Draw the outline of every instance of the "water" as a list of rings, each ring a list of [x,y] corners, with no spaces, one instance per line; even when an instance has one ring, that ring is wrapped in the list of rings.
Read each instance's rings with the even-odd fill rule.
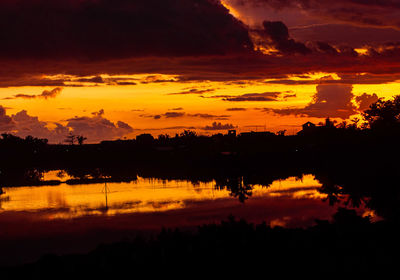
[[[51,253],[61,254],[87,252],[97,247],[100,243],[115,242],[131,237],[138,233],[158,232],[162,227],[173,228],[177,227],[190,229],[203,224],[218,223],[232,215],[238,219],[244,218],[249,222],[258,223],[265,222],[271,226],[294,227],[306,227],[314,224],[316,219],[329,220],[341,204],[330,205],[326,199],[328,195],[320,192],[321,184],[311,175],[304,175],[301,179],[294,177],[274,181],[268,186],[252,185],[250,189],[246,189],[246,199],[242,203],[237,194],[236,183],[241,186],[246,184],[237,181],[229,187],[223,187],[215,181],[194,183],[184,180],[165,180],[140,178],[128,183],[107,183],[72,185],[67,184],[68,176],[63,177],[64,182],[55,186],[32,186],[3,188],[4,193],[0,197],[0,253],[0,265],[11,265],[33,261],[46,254]],[[44,175],[44,180],[60,179],[55,171]],[[373,215],[372,211],[361,208],[357,210],[360,215]]]
[[[188,181],[148,179],[141,178],[129,183],[108,183],[73,185],[62,183],[56,186],[44,186],[9,188],[4,188],[5,194],[1,195],[0,206],[1,216],[23,213],[32,219],[37,220],[69,219],[94,216],[113,217],[120,215],[147,215],[153,213],[168,213],[171,217],[175,216],[187,215],[188,223],[195,217],[202,222],[214,222],[218,219],[223,219],[230,214],[256,222],[265,221],[273,225],[290,226],[307,226],[312,224],[315,219],[329,219],[336,208],[330,206],[325,200],[328,195],[318,192],[321,185],[312,175],[304,175],[302,179],[291,177],[287,179],[274,181],[270,186],[255,185],[251,192],[251,196],[243,203],[234,198],[231,192],[223,188],[216,188],[216,182],[200,183],[195,184]],[[46,179],[51,179],[52,173],[45,175]],[[192,211],[194,217],[188,215]],[[204,218],[198,218],[202,213]]]

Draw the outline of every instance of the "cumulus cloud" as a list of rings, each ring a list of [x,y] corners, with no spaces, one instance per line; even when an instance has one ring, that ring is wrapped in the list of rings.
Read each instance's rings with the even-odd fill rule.
[[[37,117],[32,116],[28,115],[27,111],[23,110],[11,116],[7,116],[4,110],[2,114],[0,105],[0,133],[11,133],[17,136],[21,137],[25,137],[29,135],[40,138],[45,138],[52,142],[58,142],[65,137],[65,136],[69,131],[69,129],[61,124],[55,123],[56,127],[53,129],[49,129],[47,122],[40,121]],[[6,125],[3,124],[5,120]]]
[[[222,130],[233,129],[236,127],[232,124],[223,124],[219,122],[213,122],[210,126],[208,125],[202,128],[204,130]]]
[[[357,108],[352,101],[354,97],[352,90],[353,89],[352,85],[344,85],[336,84],[332,85],[326,84],[321,84],[316,87],[317,91],[312,100],[308,105],[303,108],[270,109],[265,110],[267,111],[282,115],[298,115],[306,117],[326,118],[327,117],[346,119],[357,113]]]
[[[109,140],[124,136],[132,132],[133,128],[128,124],[119,120],[116,124],[107,119],[103,117],[104,113],[103,109],[98,112],[92,113],[92,117],[83,116],[85,117],[75,117],[67,120],[68,122],[66,126],[72,129],[73,134],[83,135],[88,138],[88,141],[96,142],[109,139]]]
[[[12,119],[11,117],[6,115],[6,109],[2,106],[0,104],[0,131],[5,132],[11,131],[15,126],[15,124]]]
[[[0,106],[0,133],[11,133],[20,137],[25,137],[29,135],[40,138],[44,138],[48,139],[50,143],[56,143],[63,142],[66,136],[70,133],[77,135],[82,135],[86,137],[88,142],[97,142],[108,139],[114,139],[131,133],[134,129],[128,124],[121,121],[114,123],[103,117],[104,113],[104,109],[93,113],[91,117],[86,116],[82,117],[75,117],[67,120],[66,126],[58,122],[54,123],[40,121],[38,117],[29,115],[25,109],[13,115],[8,116],[4,107]]]
[[[358,109],[359,111],[363,111],[369,109],[370,105],[378,101],[379,99],[379,98],[374,92],[372,95],[365,93],[364,92],[361,96],[357,96],[356,95],[355,100],[358,105]]]

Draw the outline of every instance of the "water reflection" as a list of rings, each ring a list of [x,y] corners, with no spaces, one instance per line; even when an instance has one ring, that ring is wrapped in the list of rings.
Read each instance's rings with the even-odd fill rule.
[[[319,192],[321,185],[312,175],[305,175],[301,178],[293,177],[283,180],[274,181],[269,187],[258,185],[251,185],[251,197],[243,206],[232,194],[232,189],[223,188],[221,183],[217,181],[192,183],[188,181],[178,180],[164,180],[139,178],[131,183],[106,183],[69,185],[64,182],[57,186],[47,186],[4,188],[8,199],[2,198],[0,202],[2,212],[9,211],[24,211],[37,213],[41,219],[54,219],[58,218],[65,219],[91,215],[114,215],[134,213],[161,212],[189,208],[199,204],[208,205],[211,210],[217,203],[233,204],[244,209],[250,204],[254,204],[261,199],[297,200],[322,200],[328,196]],[[54,172],[44,175],[52,181],[59,172]],[[244,185],[235,180],[234,184]],[[232,185],[231,181],[224,182]],[[269,205],[264,205],[265,210]],[[324,207],[330,207],[327,203]]]

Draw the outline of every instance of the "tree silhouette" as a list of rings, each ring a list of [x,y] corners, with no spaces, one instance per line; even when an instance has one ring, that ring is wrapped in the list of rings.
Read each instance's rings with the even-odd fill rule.
[[[88,139],[82,135],[78,135],[77,137],[76,135],[76,138],[78,142],[79,145],[83,145],[83,142]]]
[[[64,142],[70,145],[73,145],[75,143],[76,137],[76,136],[71,133],[67,136],[66,135],[66,140],[65,138]]]
[[[368,124],[369,128],[393,128],[400,125],[400,95],[396,95],[390,100],[386,100],[380,99],[376,102],[370,105],[370,108],[366,110],[362,113],[363,118]]]

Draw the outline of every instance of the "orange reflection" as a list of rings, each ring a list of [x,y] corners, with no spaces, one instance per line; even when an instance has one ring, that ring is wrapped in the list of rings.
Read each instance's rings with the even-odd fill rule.
[[[187,181],[168,181],[138,178],[136,182],[81,185],[70,186],[64,183],[58,186],[25,187],[15,188],[6,188],[5,191],[8,198],[3,200],[0,205],[0,211],[22,211],[37,212],[40,217],[46,219],[66,219],[90,215],[115,215],[128,213],[161,212],[171,210],[182,209],[197,201],[214,201],[218,199],[231,197],[229,190],[215,190],[215,182],[193,184]],[[319,199],[324,196],[317,191],[320,185],[312,175],[305,175],[302,180],[291,178],[275,182],[268,188],[259,185],[254,186],[252,198],[256,199],[262,197],[284,197],[294,199]],[[46,179],[55,179],[59,174],[58,170],[44,174]]]

